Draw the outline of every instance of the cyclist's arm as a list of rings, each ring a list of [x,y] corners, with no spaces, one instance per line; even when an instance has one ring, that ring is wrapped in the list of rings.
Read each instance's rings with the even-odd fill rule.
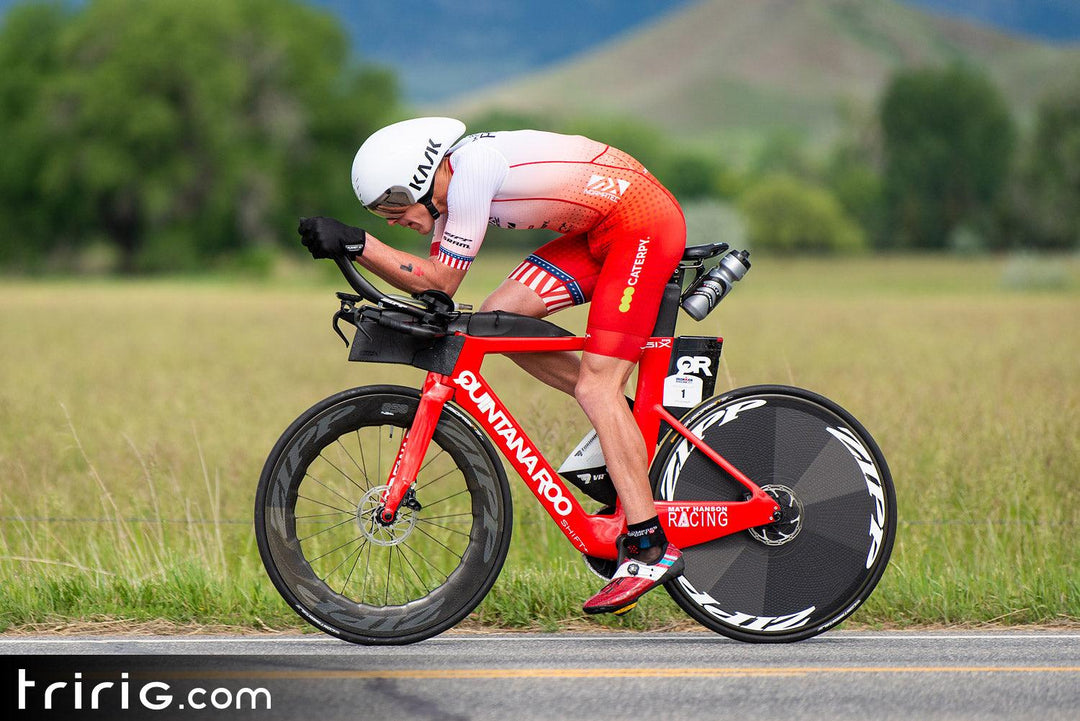
[[[429,258],[423,259],[382,243],[369,234],[363,254],[359,260],[361,265],[395,287],[413,293],[428,289],[441,290],[451,295],[457,290],[484,239],[492,200],[505,179],[509,165],[498,151],[480,146],[469,146],[453,156],[454,174],[448,187],[448,211],[435,222]]]
[[[453,173],[447,189],[447,213],[438,219],[434,228],[431,256],[440,264],[462,271],[466,271],[477,255],[487,230],[493,202],[509,171],[509,166],[502,154],[493,148],[478,143],[466,146],[449,157]]]
[[[363,253],[357,260],[360,265],[396,288],[411,293],[432,289],[443,291],[450,295],[454,295],[466,273],[466,270],[453,268],[440,262],[434,257],[425,259],[397,249],[382,242],[372,235],[368,234]]]

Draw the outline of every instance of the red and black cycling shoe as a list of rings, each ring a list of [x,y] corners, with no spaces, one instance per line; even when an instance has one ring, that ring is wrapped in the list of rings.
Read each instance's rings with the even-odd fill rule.
[[[684,562],[681,551],[669,542],[665,554],[654,563],[650,564],[629,557],[620,563],[610,582],[584,604],[583,609],[587,614],[613,613],[619,615],[631,610],[642,595],[656,587],[682,574],[684,569]],[[620,550],[622,547],[622,536],[619,540]]]

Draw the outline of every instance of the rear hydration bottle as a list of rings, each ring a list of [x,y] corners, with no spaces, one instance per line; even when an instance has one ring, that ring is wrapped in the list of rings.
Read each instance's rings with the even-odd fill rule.
[[[746,274],[750,267],[749,252],[745,250],[731,252],[724,256],[716,267],[699,277],[682,298],[681,307],[693,318],[698,321],[703,320],[728,293],[734,284]]]

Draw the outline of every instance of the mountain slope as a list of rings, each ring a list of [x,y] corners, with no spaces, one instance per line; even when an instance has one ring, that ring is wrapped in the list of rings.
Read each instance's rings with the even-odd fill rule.
[[[481,0],[460,0],[453,2],[386,3],[367,0],[308,0],[335,12],[354,38],[357,49],[364,57],[396,69],[407,97],[425,102],[495,83],[550,65],[642,25],[687,4],[691,0],[546,0],[542,3]]]
[[[901,67],[965,62],[987,72],[1022,113],[1028,111],[1043,93],[1080,72],[1080,47],[1049,46],[935,15],[889,0],[709,0],[678,12],[658,24],[550,70],[449,104],[446,109],[467,117],[497,109],[571,117],[596,114],[638,118],[692,139],[727,140],[769,129],[786,128],[820,141],[829,138],[837,128],[840,103],[872,104],[892,72]]]

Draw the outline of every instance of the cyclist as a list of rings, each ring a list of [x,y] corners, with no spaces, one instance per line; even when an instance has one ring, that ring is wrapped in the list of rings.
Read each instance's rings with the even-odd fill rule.
[[[374,133],[360,146],[352,165],[352,185],[362,205],[388,222],[432,237],[428,258],[419,257],[386,245],[367,232],[326,217],[304,218],[297,231],[315,259],[346,255],[388,283],[407,292],[435,289],[454,294],[479,250],[488,225],[518,229],[549,228],[562,234],[529,255],[483,303],[480,311],[500,310],[540,318],[567,307],[590,302],[584,352],[511,356],[520,366],[547,384],[574,396],[597,432],[611,479],[627,516],[628,532],[619,538],[620,559],[612,581],[584,604],[586,613],[626,612],[643,593],[682,573],[682,553],[665,539],[653,502],[647,474],[647,450],[622,393],[656,320],[662,292],[685,250],[686,225],[678,202],[640,163],[618,149],[584,137],[529,130],[479,133],[463,137],[466,125],[452,118],[420,118],[396,123]]]

